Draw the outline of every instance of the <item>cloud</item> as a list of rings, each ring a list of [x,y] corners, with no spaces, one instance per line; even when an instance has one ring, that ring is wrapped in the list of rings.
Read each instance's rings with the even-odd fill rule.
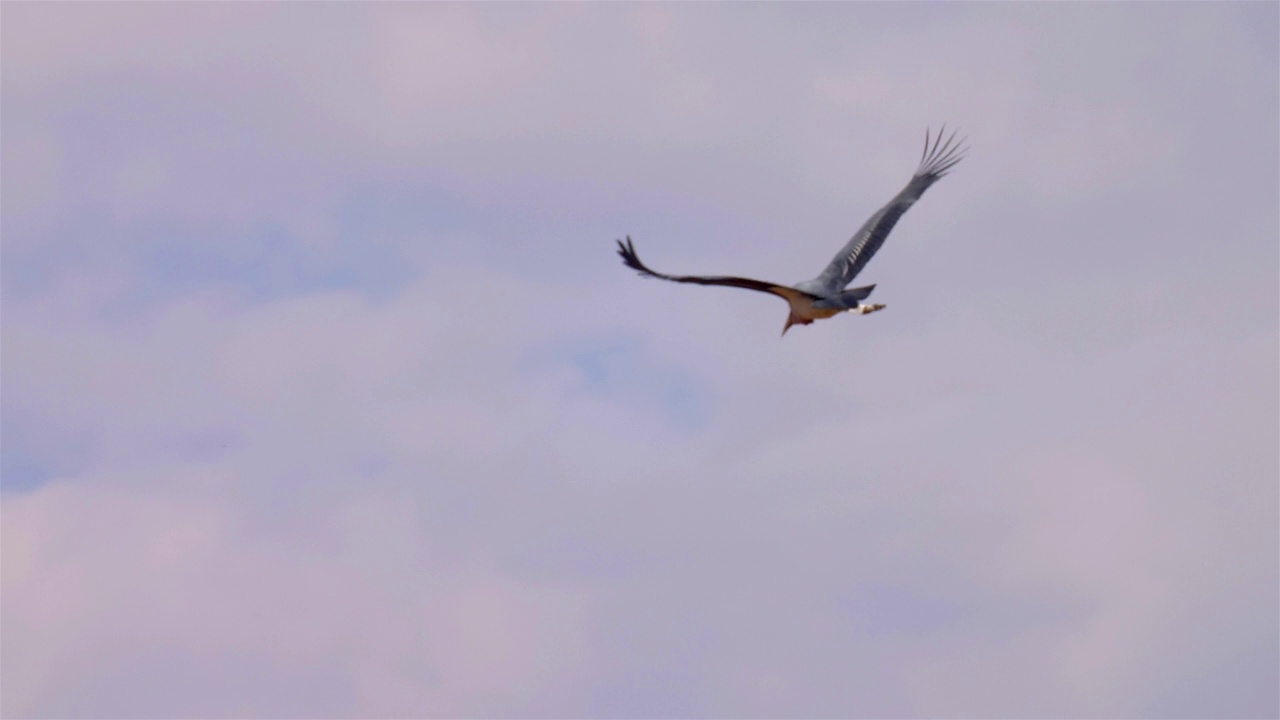
[[[1277,263],[1275,42],[1249,29],[1276,16],[1264,6],[893,9],[856,5],[730,10],[708,6],[409,7],[5,8],[5,188],[33,180],[4,198],[4,713],[27,716],[890,716],[1274,715],[1276,610]],[[639,281],[618,264],[610,241],[630,231],[655,268],[794,280],[813,275],[847,235],[904,181],[925,124],[947,119],[969,131],[974,153],[905,218],[866,275],[889,312],[836,319],[777,338],[786,310],[769,296]]]
[[[358,501],[317,523],[325,537],[261,536],[227,503],[207,497],[158,497],[151,491],[96,489],[91,483],[76,487],[52,486],[5,508],[7,647],[18,652],[6,656],[7,703],[21,712],[118,715],[191,713],[194,701],[205,712],[247,714],[316,712],[394,715],[425,713],[505,714],[573,688],[587,672],[583,633],[589,617],[589,599],[573,592],[516,583],[483,570],[483,562],[459,563],[422,544],[416,517],[391,498]],[[189,672],[208,669],[204,686],[225,696],[188,686],[191,695],[171,695],[162,688],[170,682],[191,683]],[[169,486],[218,485],[217,477],[191,477],[178,471],[163,478]],[[275,691],[253,687],[256,673],[286,678]],[[102,539],[92,544],[67,543],[69,536],[88,531]],[[123,675],[124,683],[107,682],[107,672]],[[205,665],[225,657],[230,667]]]

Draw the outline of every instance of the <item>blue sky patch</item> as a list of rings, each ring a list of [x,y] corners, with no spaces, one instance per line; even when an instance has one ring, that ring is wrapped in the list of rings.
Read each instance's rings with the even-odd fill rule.
[[[699,430],[706,427],[714,411],[714,400],[711,386],[691,371],[659,356],[641,339],[621,332],[609,332],[572,339],[560,339],[531,353],[527,361],[528,366],[535,369],[556,366],[573,368],[575,381],[574,391],[632,406],[639,406],[661,414],[667,422],[684,430]]]

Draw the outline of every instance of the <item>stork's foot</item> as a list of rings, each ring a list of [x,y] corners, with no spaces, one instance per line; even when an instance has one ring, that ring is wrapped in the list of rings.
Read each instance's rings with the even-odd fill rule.
[[[879,311],[885,308],[886,304],[878,304],[864,305],[860,304],[854,311],[860,314],[864,315]]]

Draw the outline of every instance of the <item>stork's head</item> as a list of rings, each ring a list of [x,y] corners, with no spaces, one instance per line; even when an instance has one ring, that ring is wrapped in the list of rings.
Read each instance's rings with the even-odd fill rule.
[[[813,320],[811,319],[803,318],[798,316],[793,313],[789,313],[789,316],[782,332],[783,337],[792,325],[807,325],[812,324]]]

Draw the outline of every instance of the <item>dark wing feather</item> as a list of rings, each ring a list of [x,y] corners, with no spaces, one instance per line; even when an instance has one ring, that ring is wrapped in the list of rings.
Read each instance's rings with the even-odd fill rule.
[[[636,253],[630,237],[628,235],[625,242],[618,240],[618,252],[626,265],[645,277],[658,278],[674,282],[734,287],[764,292],[787,298],[798,295],[815,298],[817,297],[790,287],[753,279],[728,276],[673,276],[653,271],[642,263]]]
[[[928,131],[920,165],[906,187],[886,205],[870,217],[832,261],[815,282],[832,292],[837,292],[849,284],[876,253],[900,218],[923,194],[926,190],[946,174],[963,159],[967,149],[963,140],[954,144],[955,132],[944,143],[940,140],[945,132],[945,125],[930,145],[930,137]]]

